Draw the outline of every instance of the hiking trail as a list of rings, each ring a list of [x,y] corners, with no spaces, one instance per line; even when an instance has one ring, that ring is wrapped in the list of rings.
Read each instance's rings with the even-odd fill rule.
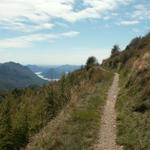
[[[113,83],[112,84],[108,92],[107,100],[105,105],[104,108],[101,120],[101,124],[99,134],[99,138],[96,144],[94,149],[97,150],[123,150],[123,147],[117,145],[116,140],[116,115],[115,106],[119,90],[119,85],[118,87],[119,81],[119,74],[116,73],[114,77]]]

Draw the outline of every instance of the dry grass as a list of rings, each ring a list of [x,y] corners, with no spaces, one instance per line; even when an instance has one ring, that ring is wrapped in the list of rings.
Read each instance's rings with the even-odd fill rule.
[[[106,95],[109,85],[111,82],[111,78],[112,74],[105,72],[102,76],[102,72],[98,70],[98,72],[97,73],[95,69],[91,71],[93,72],[94,71],[95,76],[92,75],[91,80],[93,82],[82,82],[80,89],[77,89],[73,91],[72,97],[70,103],[61,111],[59,115],[48,124],[45,128],[41,130],[41,132],[32,138],[26,148],[28,150],[38,150],[36,149],[43,150],[79,150],[84,149],[89,150],[93,149],[94,142],[96,141],[98,135],[97,135],[99,127],[100,117],[101,111],[105,103]],[[105,73],[105,77],[103,76]]]

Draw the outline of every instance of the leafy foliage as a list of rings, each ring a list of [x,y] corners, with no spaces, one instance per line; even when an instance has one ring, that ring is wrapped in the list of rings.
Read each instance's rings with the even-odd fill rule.
[[[97,57],[92,56],[88,58],[86,64],[86,68],[88,69],[93,66],[98,64],[98,62],[96,58]]]
[[[119,46],[118,45],[114,45],[112,49],[111,54],[112,57],[118,54],[119,54],[120,50]]]
[[[19,149],[19,148],[24,146],[28,141],[29,137],[36,133],[50,121],[64,106],[70,99],[70,90],[72,89],[69,89],[71,83],[69,81],[69,77],[68,79],[64,78],[60,82],[56,83],[51,83],[47,86],[45,86],[41,88],[27,88],[23,90],[16,89],[10,93],[7,93],[1,102],[0,107],[0,121],[1,119],[0,126],[0,149]]]

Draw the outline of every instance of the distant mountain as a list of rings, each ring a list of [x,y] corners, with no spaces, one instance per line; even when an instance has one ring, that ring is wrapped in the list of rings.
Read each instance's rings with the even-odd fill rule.
[[[65,74],[70,73],[80,68],[82,66],[70,65],[64,65],[57,67],[53,68],[55,67],[49,69],[49,70],[42,73],[42,74],[45,78],[54,79],[59,79]]]
[[[35,65],[27,65],[27,67],[35,73],[38,72],[44,72],[48,71],[51,66],[47,66]]]
[[[0,90],[11,90],[15,88],[22,88],[33,85],[41,85],[47,82],[48,81],[43,80],[34,74],[28,67],[20,65],[20,64],[12,62],[7,62],[9,63],[0,64]]]

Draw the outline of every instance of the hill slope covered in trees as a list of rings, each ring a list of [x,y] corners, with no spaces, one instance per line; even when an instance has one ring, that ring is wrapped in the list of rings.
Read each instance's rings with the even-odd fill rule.
[[[11,90],[17,88],[23,88],[28,86],[37,85],[41,85],[47,82],[38,77],[29,69],[28,68],[17,63],[11,62],[7,62],[9,63],[0,64],[0,88],[1,92],[3,90]]]

